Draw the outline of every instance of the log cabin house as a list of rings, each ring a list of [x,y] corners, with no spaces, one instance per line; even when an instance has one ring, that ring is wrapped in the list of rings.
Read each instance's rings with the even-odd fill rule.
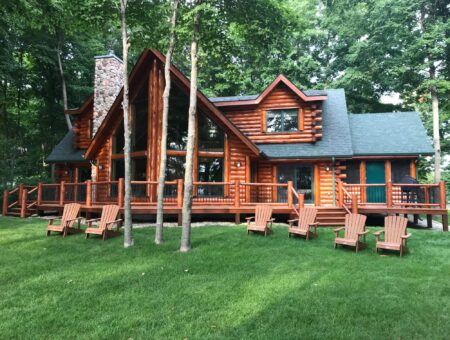
[[[368,214],[428,214],[430,224],[432,215],[442,215],[445,231],[448,227],[444,184],[418,184],[413,181],[416,177],[416,163],[419,158],[433,154],[433,148],[417,112],[348,114],[344,89],[302,90],[281,74],[259,95],[211,98],[198,91],[197,131],[194,161],[194,189],[193,214],[233,214],[238,222],[242,214],[252,213],[255,204],[268,203],[274,205],[274,213],[287,216],[294,214],[303,204],[319,206],[319,223],[324,226],[342,224],[346,213],[352,211]],[[24,200],[25,187],[18,188],[18,207],[32,204],[39,212],[58,209],[68,202],[81,202],[86,213],[99,212],[102,204],[114,202],[123,205],[124,147],[123,130],[121,60],[112,53],[96,57],[94,94],[78,109],[68,111],[74,123],[73,128],[54,149],[46,160],[54,166],[55,183],[29,188]],[[130,107],[132,134],[132,170],[133,214],[156,214],[156,192],[159,163],[165,57],[156,50],[144,50],[130,75]],[[175,66],[171,66],[172,86],[169,111],[167,181],[165,192],[165,213],[180,216],[181,212],[189,98],[189,80]],[[36,199],[30,199],[30,192],[34,193]],[[405,178],[412,180],[408,185]]]

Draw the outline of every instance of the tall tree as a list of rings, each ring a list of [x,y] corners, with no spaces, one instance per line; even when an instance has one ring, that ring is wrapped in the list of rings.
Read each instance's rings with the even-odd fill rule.
[[[169,102],[171,83],[170,68],[172,60],[172,56],[175,45],[176,34],[175,34],[177,10],[179,0],[172,0],[171,3],[172,13],[170,23],[170,33],[169,44],[166,56],[166,61],[164,70],[165,80],[165,88],[163,94],[163,102],[162,125],[161,139],[160,162],[157,196],[157,214],[156,223],[155,244],[163,244],[163,218],[164,196],[165,177],[167,158],[167,137]]]
[[[72,129],[72,124],[70,118],[70,116],[65,111],[69,109],[68,108],[67,89],[66,84],[63,65],[62,64],[61,56],[62,52],[61,50],[62,40],[61,33],[57,31],[58,41],[56,51],[59,71],[61,80],[62,96],[63,100],[63,104],[66,122],[68,130],[71,131]]]
[[[129,115],[129,95],[128,72],[128,50],[129,46],[126,17],[127,5],[128,0],[120,0],[120,6],[121,28],[122,35],[123,55],[123,99],[122,103],[124,127],[124,161],[125,165],[124,180],[125,189],[124,202],[124,247],[127,248],[134,245],[132,234],[131,196],[131,157],[130,153],[131,137]]]
[[[193,160],[195,143],[196,127],[197,95],[197,85],[198,71],[197,67],[198,61],[198,42],[200,14],[200,6],[203,0],[194,0],[193,16],[191,50],[191,62],[190,85],[190,99],[188,115],[188,131],[186,153],[183,204],[182,213],[182,232],[180,250],[182,252],[188,252],[191,248],[191,222],[192,204],[193,182]]]

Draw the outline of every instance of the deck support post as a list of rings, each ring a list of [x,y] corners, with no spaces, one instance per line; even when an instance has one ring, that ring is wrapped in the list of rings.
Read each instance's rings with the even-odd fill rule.
[[[178,226],[182,226],[182,214],[183,213],[179,212],[177,214],[177,222]]]
[[[3,197],[2,214],[4,216],[6,216],[8,209],[8,203],[9,191],[5,189],[3,193]]]
[[[60,186],[60,195],[59,199],[60,197],[59,205],[62,206],[64,205],[65,188],[65,182],[63,181],[61,181]]]
[[[27,199],[28,191],[27,189],[23,189],[21,197],[20,217],[23,218],[27,217],[26,216],[27,206]]]
[[[303,194],[299,194],[299,208],[304,208],[305,204],[305,195]]]
[[[40,182],[38,183],[37,196],[37,206],[40,206],[42,202],[42,183]]]
[[[24,184],[22,183],[19,184],[18,197],[18,204],[21,204],[22,200],[22,195],[24,188]]]
[[[92,180],[87,180],[86,183],[86,205],[87,207],[91,207],[92,203]]]
[[[352,194],[352,198],[351,202],[352,212],[353,214],[357,214],[358,212],[358,195],[356,194]]]
[[[428,214],[427,215],[427,226],[428,228],[432,228],[432,215]]]
[[[393,197],[392,192],[393,194],[392,187],[392,183],[393,182],[389,181],[386,184],[386,200],[387,206],[388,208],[392,208],[393,204]]]
[[[448,214],[443,214],[442,217],[442,222],[443,230],[444,232],[448,232],[449,231],[448,226]]]
[[[178,208],[182,208],[183,206],[183,191],[184,183],[183,179],[178,179],[177,182],[177,206]],[[180,223],[179,225],[181,225]]]
[[[119,178],[118,181],[118,205],[121,209],[124,205],[124,180],[123,178]]]
[[[236,213],[235,216],[235,224],[240,224],[240,213]]]
[[[240,181],[238,180],[236,180],[235,183],[234,201],[235,208],[240,206]]]
[[[439,186],[439,190],[440,208],[444,210],[446,210],[446,192],[445,181],[440,181]]]
[[[288,181],[288,185],[287,188],[288,192],[287,199],[287,203],[289,208],[292,208],[293,202],[293,192],[292,194],[293,187],[293,183],[292,181]]]
[[[418,220],[419,218],[418,214],[414,214],[413,217],[413,222],[416,226],[418,224]]]

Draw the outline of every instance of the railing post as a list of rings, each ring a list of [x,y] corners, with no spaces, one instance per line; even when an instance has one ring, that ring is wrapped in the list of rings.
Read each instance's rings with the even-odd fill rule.
[[[293,192],[292,194],[293,187],[293,183],[292,181],[288,181],[288,185],[287,188],[288,192],[287,199],[287,203],[289,208],[292,208],[293,200]]]
[[[305,195],[303,194],[299,194],[299,208],[304,208],[305,204]]]
[[[22,183],[19,184],[18,197],[18,204],[21,204],[22,200],[22,195],[24,188],[24,184]]]
[[[42,201],[42,184],[40,181],[38,184],[37,200],[37,204],[38,206],[41,205]]]
[[[182,208],[183,206],[183,191],[184,183],[183,179],[178,179],[177,182],[177,206],[178,208]]]
[[[427,186],[422,187],[424,188],[425,204],[429,204],[430,202],[430,194],[429,187]]]
[[[343,186],[343,182],[339,180],[338,183],[338,194],[339,206],[342,207],[344,206],[344,197]]]
[[[28,190],[23,188],[21,198],[20,216],[21,218],[25,218],[26,217],[27,205],[27,200]]]
[[[2,214],[4,216],[6,216],[8,209],[8,203],[9,191],[5,189],[3,193],[3,197]]]
[[[235,192],[234,201],[235,207],[239,207],[240,205],[240,182],[241,181],[237,180],[235,182]]]
[[[92,203],[92,180],[87,180],[86,183],[86,205],[87,207],[91,207]]]
[[[389,180],[386,184],[386,200],[387,206],[388,208],[392,208],[393,204],[393,197],[392,182],[390,181]]]
[[[352,212],[353,214],[357,214],[358,212],[358,195],[356,194],[352,194],[352,203],[351,201]]]
[[[445,210],[446,208],[446,192],[445,181],[440,181],[439,186],[439,190],[440,208]]]
[[[63,206],[64,204],[65,188],[64,183],[66,182],[62,181],[60,183],[60,196],[59,205]]]
[[[124,205],[124,180],[123,178],[119,178],[118,181],[118,205],[119,207],[123,207]]]

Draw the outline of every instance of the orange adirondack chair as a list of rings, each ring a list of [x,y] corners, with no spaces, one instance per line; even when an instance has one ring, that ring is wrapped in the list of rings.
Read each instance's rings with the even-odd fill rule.
[[[122,220],[116,218],[118,217],[120,208],[116,205],[105,205],[102,210],[101,218],[86,220],[88,227],[85,232],[86,234],[86,239],[88,239],[91,234],[101,235],[103,240],[105,240],[110,236],[116,236],[120,235],[119,229],[121,225]],[[96,221],[100,221],[98,227],[92,227],[92,223]],[[113,231],[112,228],[115,223],[117,231]]]
[[[303,208],[299,209],[299,219],[288,220],[289,225],[288,232],[288,236],[290,239],[291,234],[305,236],[308,241],[312,234],[315,238],[317,235],[317,227],[318,223],[316,222],[316,218],[318,210],[317,208],[307,207],[309,208]],[[311,228],[313,228],[315,232],[311,232]],[[295,227],[294,225],[297,221],[297,225]]]
[[[366,244],[361,241],[361,237],[367,235],[368,231],[365,230],[365,223],[367,218],[365,215],[357,214],[347,214],[345,218],[345,227],[341,227],[334,229],[336,236],[334,246],[336,248],[338,244],[344,245],[351,246],[355,247],[357,253],[360,247]],[[338,236],[341,230],[345,230],[343,238]]]
[[[387,216],[384,223],[386,227],[382,230],[374,233],[374,236],[376,236],[376,251],[378,254],[378,249],[396,250],[400,252],[401,257],[406,249],[407,239],[412,235],[406,232],[407,228],[408,219],[398,216]],[[381,241],[381,236],[384,232],[384,239],[385,240]]]
[[[57,218],[53,218],[49,220],[47,228],[47,236],[49,236],[53,230],[53,232],[57,232],[63,235],[64,238],[67,234],[72,233],[78,233],[82,232],[80,225],[80,221],[81,217],[78,217],[81,205],[77,203],[72,203],[64,205],[63,215]],[[54,221],[60,219],[61,223],[58,225],[53,225]],[[74,221],[78,221],[78,228],[73,228]]]
[[[247,229],[248,235],[251,231],[256,232],[263,232],[265,236],[273,232],[271,228],[274,220],[272,217],[272,207],[269,205],[257,205],[255,211],[255,216],[246,218],[247,222]]]

